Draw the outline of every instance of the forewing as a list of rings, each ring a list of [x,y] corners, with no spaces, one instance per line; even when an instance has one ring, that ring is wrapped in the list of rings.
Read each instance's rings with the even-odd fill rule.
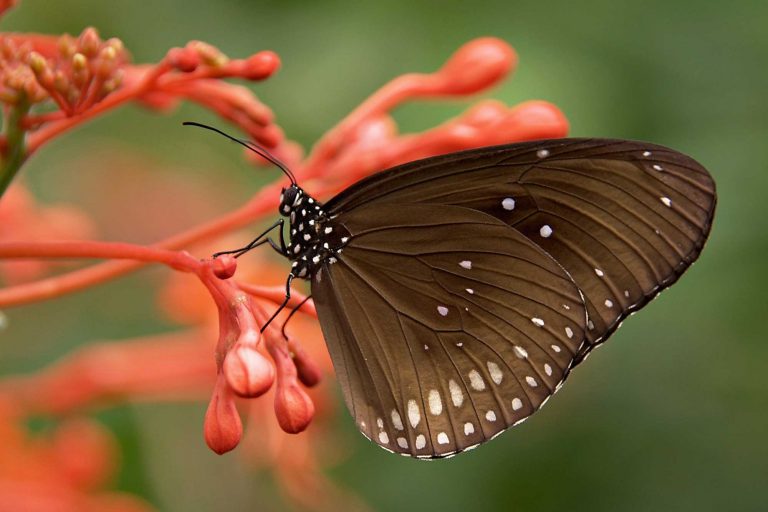
[[[351,238],[335,263],[327,261],[312,280],[312,294],[347,405],[361,431],[379,445],[394,452],[426,458],[447,456],[475,446],[534,413],[564,380],[585,339],[586,313],[581,293],[563,268],[522,234],[492,216],[466,208],[437,205],[386,205],[362,206],[333,220],[348,230]]]
[[[461,206],[489,214],[513,227],[552,256],[570,275],[584,294],[589,318],[588,341],[578,358],[583,358],[591,347],[606,339],[629,313],[642,307],[662,289],[673,283],[697,257],[709,233],[716,202],[714,181],[702,166],[689,157],[664,147],[646,143],[616,140],[586,139],[558,139],[479,149],[422,160],[382,172],[363,180],[330,201],[326,206],[332,214],[353,211],[360,206],[404,202]]]

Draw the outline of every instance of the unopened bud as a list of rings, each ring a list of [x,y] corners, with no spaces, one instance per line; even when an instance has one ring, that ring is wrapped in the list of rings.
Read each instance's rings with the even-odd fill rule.
[[[469,94],[481,91],[495,84],[512,70],[517,62],[517,56],[513,49],[505,42],[497,38],[485,37],[471,41],[460,48],[444,65],[436,74],[445,81],[442,93],[449,94]]]
[[[215,257],[212,263],[212,270],[215,276],[223,280],[231,278],[235,274],[237,267],[237,259],[233,256],[229,254],[226,254]]]
[[[213,395],[206,412],[204,426],[204,437],[209,448],[218,454],[223,454],[235,448],[239,443],[243,433],[242,423],[234,402],[234,398],[225,381],[220,374]]]
[[[305,430],[308,426],[313,418],[315,411],[314,404],[306,392],[294,381],[287,385],[279,386],[275,397],[275,412],[280,426],[286,433],[296,434]]]
[[[275,373],[273,366],[266,358],[253,347],[238,343],[228,352],[224,361],[223,370],[228,383],[235,393],[244,397],[257,397],[268,391],[274,381]]]
[[[101,44],[101,40],[96,29],[92,27],[85,28],[78,39],[78,47],[79,51],[89,57],[92,57],[96,55]]]
[[[280,59],[276,53],[269,51],[263,51],[257,53],[246,59],[243,67],[242,76],[250,80],[261,80],[270,76],[278,70],[280,66]]]

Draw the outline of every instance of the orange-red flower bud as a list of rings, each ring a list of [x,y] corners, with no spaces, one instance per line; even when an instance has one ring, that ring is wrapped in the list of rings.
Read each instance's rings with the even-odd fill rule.
[[[215,276],[221,279],[229,279],[235,274],[237,267],[237,260],[233,255],[226,254],[216,257],[212,263],[212,270]]]
[[[197,69],[200,64],[199,53],[188,47],[183,48],[174,48],[169,51],[167,55],[168,62],[175,68],[183,72],[191,72]]]
[[[486,37],[473,40],[460,48],[444,65],[436,74],[445,81],[443,93],[450,94],[469,94],[478,92],[493,85],[508,74],[517,64],[517,56],[513,49],[505,42],[496,38]]]
[[[286,433],[296,434],[305,430],[313,418],[315,411],[314,405],[311,399],[305,391],[294,381],[284,385],[278,385],[277,392],[275,398],[275,412],[280,426]]]
[[[82,489],[93,489],[105,483],[114,472],[116,460],[116,443],[108,431],[100,425],[92,421],[81,419],[65,421],[56,431],[53,441],[53,453],[58,466],[58,470],[75,486]]]
[[[96,29],[92,27],[85,28],[78,39],[78,51],[88,57],[92,57],[96,55],[101,44],[100,38]]]
[[[219,375],[212,397],[205,415],[204,430],[204,437],[209,448],[218,454],[223,454],[235,448],[239,443],[243,431],[241,419],[236,408],[233,395],[223,376]]]
[[[318,365],[299,345],[291,343],[291,348],[293,352],[293,362],[296,369],[299,380],[307,387],[312,387],[318,384],[322,377],[322,373]]]
[[[265,357],[256,350],[255,346],[242,343],[237,343],[227,354],[223,366],[223,370],[229,385],[237,395],[245,397],[257,397],[268,391],[274,381],[275,373],[273,366]]]
[[[108,78],[115,70],[118,64],[117,60],[118,54],[114,47],[110,46],[106,46],[102,48],[94,62],[94,69],[95,73],[99,78],[104,79]]]
[[[245,60],[242,76],[247,79],[252,80],[259,80],[267,78],[279,69],[280,65],[280,60],[277,54],[271,51],[262,51],[253,55]]]

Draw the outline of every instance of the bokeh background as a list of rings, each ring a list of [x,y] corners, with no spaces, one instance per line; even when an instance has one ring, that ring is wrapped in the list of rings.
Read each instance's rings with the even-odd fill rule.
[[[690,153],[711,170],[718,184],[719,204],[712,236],[699,262],[673,287],[631,320],[573,376],[551,404],[527,422],[483,448],[449,461],[423,463],[392,456],[364,441],[341,408],[336,424],[349,451],[330,471],[331,478],[356,493],[375,510],[765,510],[768,505],[768,275],[765,256],[768,252],[768,6],[765,1],[551,1],[340,2],[159,0],[154,2],[106,2],[99,0],[24,1],[2,20],[2,30],[76,34],[91,24],[105,37],[121,37],[137,62],[156,62],[170,48],[194,39],[208,41],[232,56],[245,56],[261,49],[274,49],[283,60],[281,72],[253,89],[274,111],[289,137],[308,146],[385,81],[407,71],[433,71],[460,45],[476,36],[495,35],[514,45],[521,59],[517,73],[490,95],[509,103],[538,98],[555,102],[570,119],[573,136],[605,136],[650,140]],[[226,143],[190,144],[190,133],[179,126],[181,120],[215,121],[211,115],[187,105],[170,116],[159,116],[136,107],[124,108],[46,146],[23,170],[26,181],[42,200],[76,202],[97,212],[101,206],[95,184],[108,172],[124,191],[121,215],[98,221],[102,237],[147,242],[241,204],[263,181]],[[114,487],[142,496],[165,512],[282,510],[290,507],[276,496],[269,473],[248,471],[236,452],[220,458],[205,448],[200,430],[206,403],[123,405],[94,414],[119,436],[124,461]],[[154,268],[58,301],[5,311],[11,324],[0,336],[0,374],[32,371],[90,341],[138,336],[170,328],[153,307],[152,277],[165,271]],[[460,112],[467,104],[445,102],[407,106],[396,113],[403,130],[422,130]],[[150,231],[133,227],[146,203],[167,206],[167,216]],[[156,187],[146,190],[146,174],[155,174]],[[177,195],[202,199],[179,205]]]

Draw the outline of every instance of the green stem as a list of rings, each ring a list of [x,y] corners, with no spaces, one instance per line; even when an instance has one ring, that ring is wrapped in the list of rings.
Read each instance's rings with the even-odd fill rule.
[[[22,127],[21,120],[28,113],[30,106],[27,101],[22,99],[13,108],[8,119],[7,130],[7,152],[0,167],[0,196],[1,198],[26,159],[26,149],[25,138],[26,132]]]

